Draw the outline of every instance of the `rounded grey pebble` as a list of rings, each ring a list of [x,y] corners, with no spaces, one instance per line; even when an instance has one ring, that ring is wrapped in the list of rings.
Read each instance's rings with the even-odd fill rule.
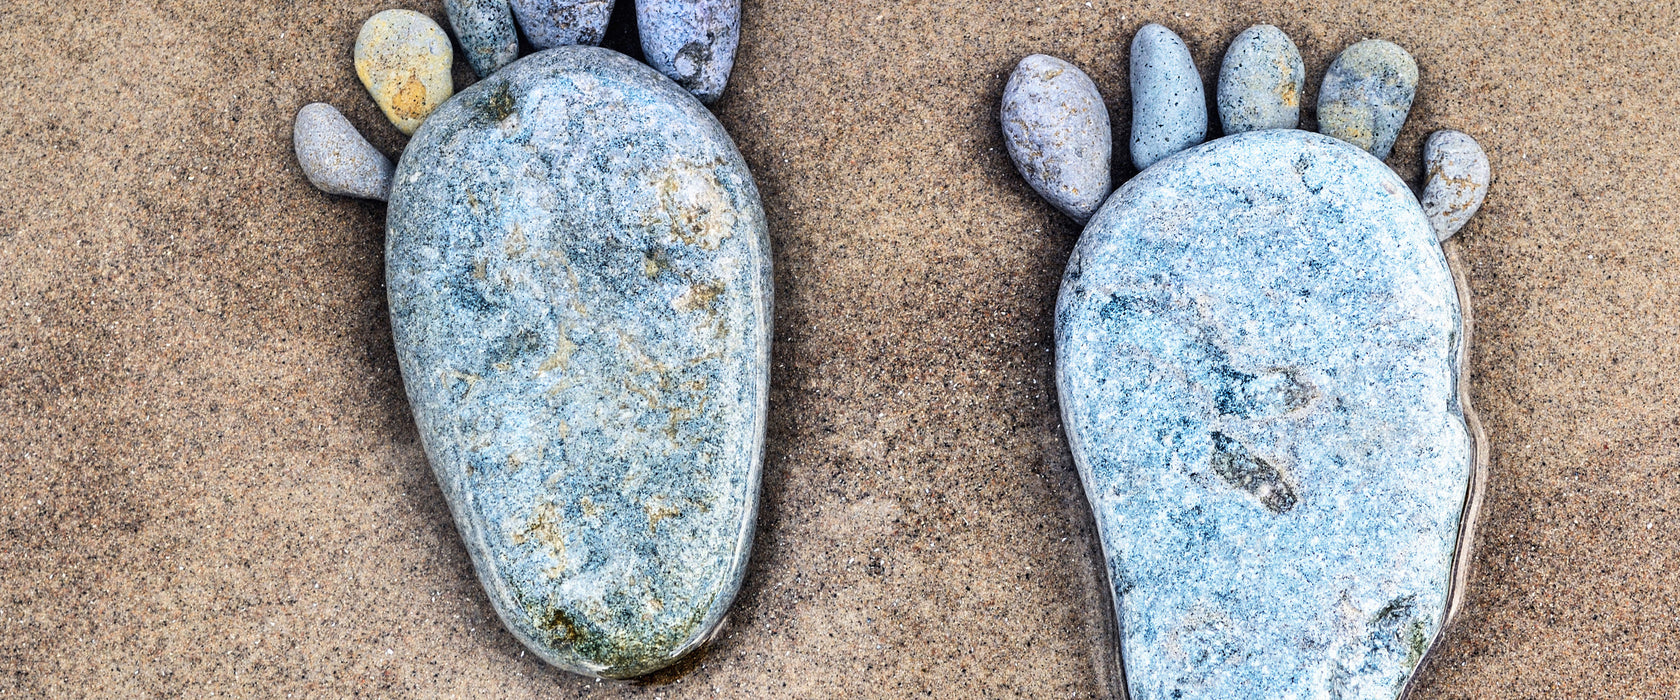
[[[1427,140],[1423,151],[1427,177],[1424,191],[1420,202],[1440,241],[1445,241],[1465,225],[1483,203],[1490,183],[1491,171],[1486,154],[1473,138],[1461,132],[1450,130],[1434,132]]]
[[[390,160],[373,147],[337,109],[327,103],[310,103],[300,110],[294,123],[293,137],[295,150],[299,163],[310,182],[325,193],[384,201],[388,199],[394,168]]]
[[[616,0],[511,0],[511,7],[520,27],[535,47],[542,49],[572,45],[599,45]]]
[[[637,0],[636,5],[637,23],[645,59],[651,66],[676,82],[706,104],[711,104],[721,97],[731,71],[739,39],[741,0]]]
[[[1277,26],[1256,24],[1238,35],[1225,54],[1219,77],[1217,99],[1219,115],[1226,135],[1264,129],[1292,129],[1298,127],[1300,102],[1305,76],[1302,58],[1296,45]]]
[[[1034,54],[1022,60],[1012,74],[1003,94],[1000,118],[1008,152],[1024,179],[1048,202],[1083,225],[1107,197],[1111,189],[1112,134],[1106,108],[1092,80],[1078,68],[1057,58]]]
[[[1130,47],[1130,84],[1133,102],[1133,119],[1131,139],[1131,155],[1134,165],[1141,171],[1166,157],[1201,143],[1206,136],[1207,118],[1205,91],[1186,44],[1175,33],[1160,24],[1149,24],[1139,30]]]
[[[444,5],[450,23],[463,47],[467,60],[480,78],[486,77],[518,58],[518,37],[508,0],[445,0]]]
[[[1381,160],[1388,156],[1409,112],[1415,93],[1419,77],[1416,63],[1404,49],[1390,42],[1379,40],[1365,40],[1348,47],[1333,62],[1325,74],[1320,91],[1318,106],[1320,132],[1358,146]]]

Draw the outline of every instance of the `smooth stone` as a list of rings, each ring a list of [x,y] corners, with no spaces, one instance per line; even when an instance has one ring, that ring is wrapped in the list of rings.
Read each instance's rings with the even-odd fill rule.
[[[1255,25],[1238,35],[1225,53],[1218,81],[1217,104],[1224,133],[1230,135],[1256,130],[1297,128],[1299,121],[1300,97],[1304,88],[1304,66],[1298,48],[1280,29],[1271,25]]]
[[[1065,271],[1056,314],[1058,388],[1071,448],[1098,526],[1114,596],[1126,678],[1136,700],[1259,698],[1396,698],[1443,623],[1474,452],[1459,393],[1462,323],[1454,281],[1426,217],[1406,185],[1384,163],[1344,143],[1302,130],[1255,131],[1219,139],[1143,173],[1115,192],[1086,228]]]
[[[605,48],[562,47],[524,57],[447,102],[416,134],[399,163],[388,212],[387,279],[395,347],[422,442],[484,588],[505,625],[528,649],[559,668],[599,677],[628,678],[664,667],[703,642],[718,627],[738,589],[752,540],[766,424],[772,301],[770,248],[758,193],[746,164],[724,129],[700,102],[651,68]]]
[[[511,0],[511,6],[520,26],[533,45],[540,49],[577,45],[598,45],[604,36],[605,28],[616,0]]]
[[[311,183],[324,192],[329,194],[384,201],[388,199],[394,168],[390,160],[371,145],[337,109],[326,103],[311,103],[302,108],[295,119],[293,133],[294,147],[300,166]]]
[[[1354,144],[1380,159],[1386,159],[1405,121],[1414,98],[1419,78],[1416,63],[1405,50],[1393,43],[1381,40],[1365,40],[1348,47],[1332,62],[1323,79],[1318,102],[1319,132]]]
[[[462,45],[467,60],[480,78],[486,77],[518,58],[519,46],[517,32],[508,0],[444,0],[444,6],[450,23]]]
[[[449,39],[442,29],[426,15],[407,10],[386,10],[375,15],[363,24],[354,48],[354,64],[359,78],[389,120],[404,134],[413,134],[425,119],[454,93],[451,72],[453,54]]]
[[[1112,137],[1107,110],[1092,80],[1082,70],[1058,58],[1032,54],[1021,61],[1013,72],[1003,94],[1000,116],[1006,147],[1019,172],[1032,188],[1059,210],[1083,225],[1110,194]]]
[[[1139,30],[1130,46],[1130,85],[1133,103],[1133,118],[1130,144],[1133,163],[1141,171],[1166,157],[1201,143],[1206,136],[1207,116],[1203,84],[1186,45],[1175,33],[1160,24],[1149,24]]]
[[[1489,162],[1484,151],[1472,137],[1459,131],[1444,130],[1433,133],[1427,140],[1423,151],[1427,176],[1421,204],[1440,240],[1445,241],[1463,227],[1478,210],[1485,198],[1491,179]]]
[[[637,0],[636,7],[638,29],[645,58],[650,65],[688,90],[704,103],[711,104],[720,98],[726,86],[738,44],[740,27],[740,0]]]

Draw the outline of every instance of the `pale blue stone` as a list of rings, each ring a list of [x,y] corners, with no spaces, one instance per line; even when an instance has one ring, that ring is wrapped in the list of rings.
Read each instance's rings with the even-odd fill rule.
[[[733,142],[703,104],[658,73],[613,51],[565,46],[517,61],[445,103],[416,133],[398,166],[388,214],[387,279],[395,346],[423,445],[485,590],[508,629],[540,658],[570,671],[606,677],[633,677],[665,666],[706,640],[722,619],[740,584],[753,534],[765,429],[772,293],[769,246],[757,189]]]
[[[518,58],[518,37],[508,0],[445,0],[444,4],[447,16],[470,64],[481,79]]]
[[[1377,159],[1340,141],[1302,131],[1277,129],[1227,137],[1167,159],[1115,191],[1085,230],[1068,264],[1057,305],[1056,332],[1059,393],[1070,444],[1098,525],[1114,595],[1127,680],[1134,700],[1262,698],[1396,698],[1443,624],[1475,448],[1460,403],[1461,317],[1453,278],[1424,213],[1404,182]]]
[[[539,49],[576,45],[598,45],[604,36],[606,26],[616,0],[510,0],[511,7],[520,27],[533,45]]]
[[[704,103],[711,104],[721,97],[731,71],[739,39],[741,9],[739,0],[637,0],[636,5],[637,23],[644,57],[649,64],[687,89]]]
[[[1419,80],[1418,68],[1410,55],[1399,46],[1383,40],[1365,40],[1352,45],[1339,54],[1327,70],[1321,85],[1317,109],[1321,132],[1356,145],[1381,160],[1388,156],[1407,117]]]
[[[1304,86],[1304,65],[1297,47],[1280,29],[1271,25],[1257,25],[1242,32],[1230,45],[1223,60],[1218,83],[1217,102],[1224,133],[1230,135],[1255,130],[1293,128],[1298,127],[1300,101]]]
[[[1112,134],[1107,110],[1093,82],[1083,71],[1065,61],[1045,55],[1032,55],[1024,58],[1013,72],[1003,94],[1000,116],[1006,147],[1019,172],[1032,188],[1058,209],[1081,224],[1088,220],[1111,191]]]
[[[1133,163],[1140,170],[1146,169],[1161,159],[1202,142],[1206,136],[1207,114],[1204,88],[1187,46],[1174,32],[1158,24],[1149,24],[1139,30],[1130,47],[1130,84],[1133,106],[1132,130],[1130,144]]]
[[[325,193],[383,201],[388,199],[394,168],[393,164],[367,141],[341,113],[327,103],[311,103],[301,108],[294,122],[293,138],[295,152],[301,168],[311,183]]]

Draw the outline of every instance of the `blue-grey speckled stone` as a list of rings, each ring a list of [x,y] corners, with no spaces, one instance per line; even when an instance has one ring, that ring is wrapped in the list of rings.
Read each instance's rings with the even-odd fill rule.
[[[1130,144],[1132,161],[1139,170],[1146,169],[1161,159],[1202,142],[1206,135],[1207,117],[1204,87],[1187,47],[1175,33],[1160,24],[1149,24],[1139,30],[1130,46],[1130,83],[1133,105],[1133,118]]]
[[[732,69],[740,31],[740,0],[636,0],[637,24],[644,56],[649,64],[687,89],[704,103],[711,104],[721,97]]]
[[[616,0],[511,0],[510,4],[520,27],[534,46],[540,49],[574,45],[598,45],[604,36],[605,28]]]
[[[337,109],[326,103],[310,103],[300,110],[294,123],[293,135],[295,152],[301,168],[311,183],[326,193],[383,201],[388,198],[393,172],[393,164],[365,139]]]
[[[1461,318],[1454,282],[1423,212],[1406,185],[1378,160],[1337,140],[1300,130],[1274,130],[1229,136],[1161,162],[1116,191],[1088,225],[1070,260],[1057,303],[1056,332],[1059,393],[1071,446],[1101,535],[1120,626],[1126,677],[1134,700],[1261,698],[1395,698],[1442,625],[1474,453],[1459,394]]]
[[[1321,132],[1356,145],[1380,159],[1387,158],[1406,119],[1416,91],[1419,75],[1415,62],[1405,50],[1389,41],[1365,40],[1348,47],[1332,63],[1322,81],[1317,109]]]
[[[445,0],[444,4],[447,16],[464,50],[467,59],[480,79],[486,77],[518,58],[518,37],[508,0]]]
[[[1461,132],[1450,130],[1435,131],[1427,140],[1424,149],[1426,183],[1420,202],[1440,240],[1444,241],[1456,233],[1479,209],[1485,198],[1491,179],[1490,165],[1486,154],[1473,138]]]
[[[1227,135],[1266,129],[1292,129],[1298,125],[1300,102],[1305,76],[1303,62],[1297,46],[1279,29],[1271,25],[1256,25],[1244,31],[1235,38],[1224,56],[1218,81],[1217,102],[1222,126]]]
[[[1107,110],[1093,82],[1083,71],[1065,61],[1045,55],[1031,55],[1020,61],[1003,92],[1000,120],[1007,149],[1022,177],[1051,204],[1081,224],[1088,220],[1110,193],[1112,137]]]
[[[756,185],[732,141],[708,110],[673,82],[619,53],[592,47],[561,47],[518,60],[444,104],[416,133],[398,167],[388,212],[387,281],[396,349],[420,436],[481,581],[501,619],[526,646],[559,668],[606,677],[628,677],[661,668],[701,643],[721,621],[740,584],[752,537],[765,429],[772,292],[768,238]]]

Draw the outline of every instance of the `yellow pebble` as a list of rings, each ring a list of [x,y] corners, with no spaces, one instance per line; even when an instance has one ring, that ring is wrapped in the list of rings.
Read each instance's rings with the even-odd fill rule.
[[[354,50],[354,64],[360,80],[389,119],[403,133],[412,135],[428,115],[453,94],[451,43],[440,26],[425,15],[407,10],[386,10],[371,17],[361,28]]]

